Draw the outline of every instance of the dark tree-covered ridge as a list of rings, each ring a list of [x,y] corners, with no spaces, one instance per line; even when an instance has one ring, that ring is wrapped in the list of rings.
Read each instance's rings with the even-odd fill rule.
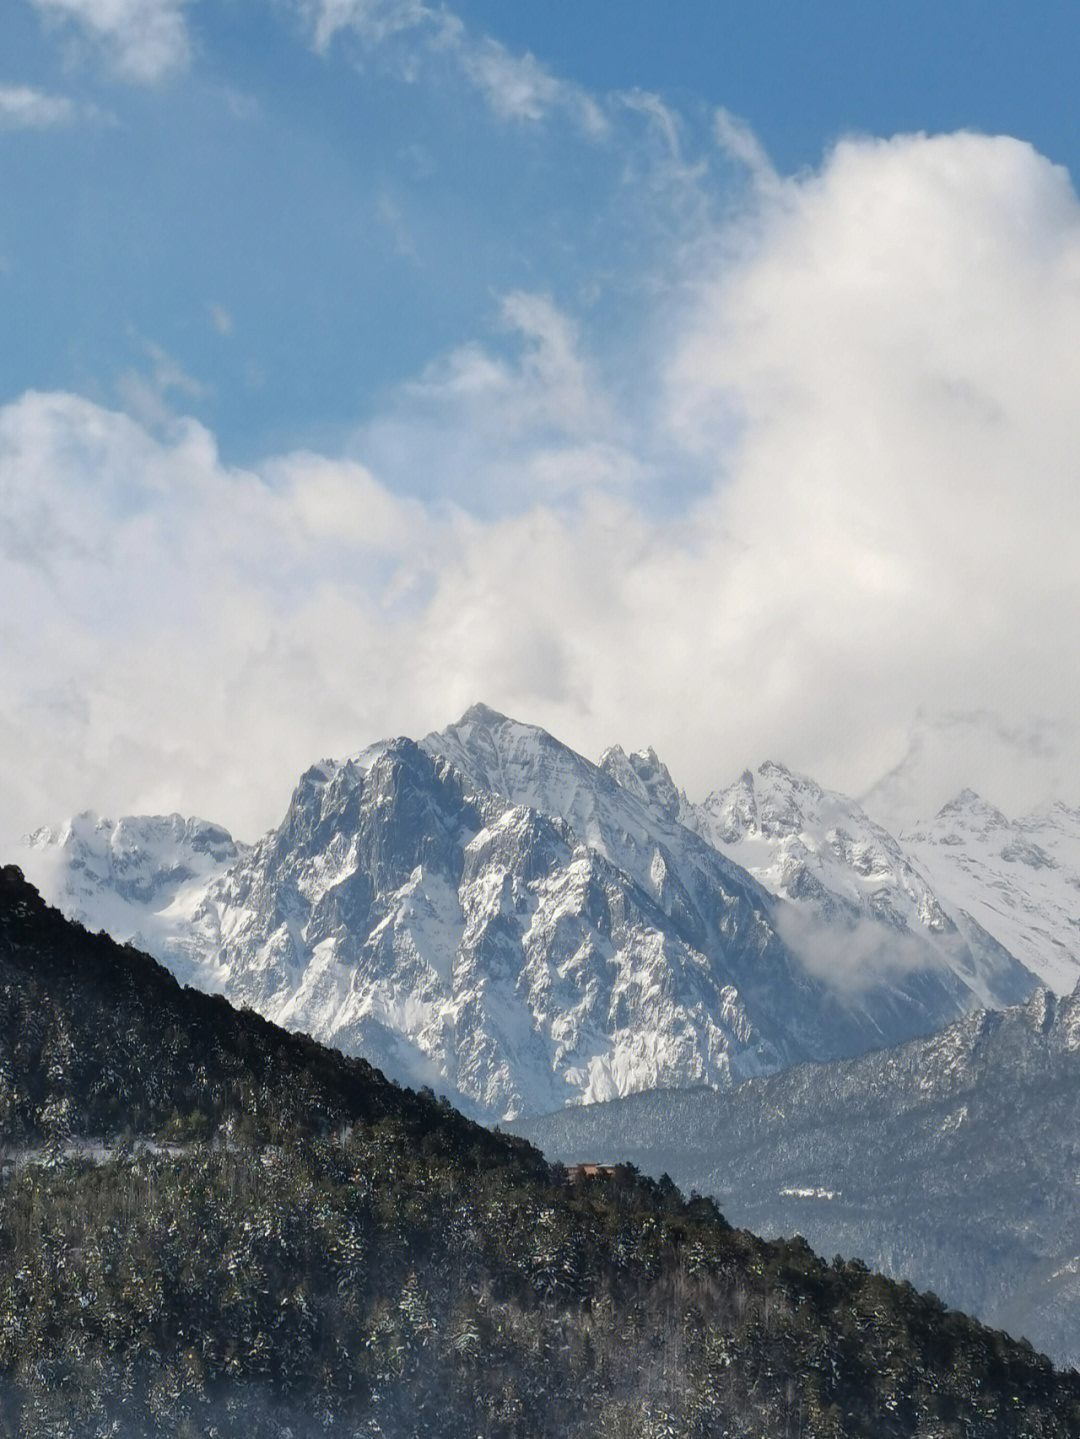
[[[0,871],[0,1099],[6,1155],[0,1198],[0,1434],[304,1436],[635,1436],[1074,1436],[1080,1432],[1080,1381],[1019,1344],[855,1264],[823,1263],[800,1241],[766,1243],[727,1225],[712,1204],[628,1172],[575,1182],[528,1145],[471,1124],[432,1096],[397,1089],[371,1068],[181,986],[148,958],[64,921],[11,869]],[[63,1158],[74,1139],[104,1138],[112,1158]],[[129,1138],[170,1143],[170,1154],[131,1148]]]

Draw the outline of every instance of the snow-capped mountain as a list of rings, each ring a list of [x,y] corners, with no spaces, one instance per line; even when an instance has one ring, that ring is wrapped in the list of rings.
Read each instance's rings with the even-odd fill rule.
[[[972,1006],[971,993],[978,1004],[995,1008],[1023,1001],[1036,987],[1037,978],[960,907],[948,911],[890,834],[870,820],[857,802],[769,761],[694,806],[682,793],[652,749],[627,755],[618,745],[605,753],[600,764],[617,782],[659,816],[671,818],[702,836],[713,848],[752,874],[769,892],[789,902],[777,917],[783,936],[810,969],[840,987],[867,988],[921,968],[933,976],[951,975],[962,1013]]]
[[[877,973],[903,968],[951,969],[984,1007],[998,1008],[1023,1001],[1037,985],[1035,976],[962,909],[950,904],[955,892],[943,884],[936,894],[892,835],[869,818],[858,803],[776,763],[765,762],[756,772],[747,771],[733,784],[712,794],[698,808],[682,803],[683,819],[719,850],[748,870],[771,892],[790,900],[795,908],[784,929],[786,939],[814,966],[864,984]],[[937,893],[951,896],[944,905]]]
[[[896,763],[858,798],[866,812],[897,836],[923,823],[967,785],[1007,812],[1016,813],[1061,798],[1077,799],[1076,776],[1080,768],[1080,730],[1057,721],[1035,719],[1025,724],[1008,723],[998,714],[979,710],[917,716],[907,736],[904,752]]]
[[[663,882],[670,897],[677,893],[676,879],[690,895],[715,881],[717,854],[731,860],[726,879],[751,873],[766,891],[789,902],[774,911],[774,923],[807,972],[823,980],[849,1013],[862,1007],[866,1022],[879,1025],[877,1044],[911,1021],[911,1007],[920,1007],[931,1029],[983,1003],[1012,1004],[1031,993],[1037,980],[976,925],[967,921],[963,935],[904,859],[895,841],[867,819],[858,806],[774,765],[762,767],[772,777],[771,792],[763,796],[766,850],[776,841],[784,855],[751,854],[737,841],[750,837],[746,829],[726,845],[713,821],[725,798],[718,794],[700,808],[692,806],[652,749],[629,755],[614,745],[595,767],[547,734],[477,706],[448,731],[427,737],[425,747],[448,756],[477,785],[549,813],[564,815],[589,842],[647,885],[656,881],[656,853],[663,854]],[[788,823],[769,826],[782,807]],[[890,1002],[904,1015],[885,1018]],[[815,879],[814,870],[830,880],[831,889]],[[798,792],[803,811],[792,802]],[[896,891],[891,907],[885,895]]]
[[[858,1053],[937,1028],[973,1008],[977,993],[947,964],[904,953],[864,977],[814,966],[783,937],[793,910],[685,822],[681,800],[656,757],[633,771],[643,788],[636,793],[611,752],[598,767],[539,729],[476,706],[456,724],[421,741],[394,740],[344,762],[323,762],[301,777],[282,825],[229,863],[224,848],[202,888],[125,887],[124,873],[81,858],[79,911],[123,939],[134,936],[179,972],[272,1018],[371,1059],[397,1078],[430,1083],[487,1116],[513,1115],[655,1087],[704,1083],[721,1088],[804,1059]],[[151,836],[143,866],[148,876],[171,872],[152,836],[174,821],[131,821],[119,827]],[[69,898],[62,866],[43,887],[62,907]],[[114,827],[83,825],[111,854]],[[74,849],[51,847],[73,864]]]
[[[936,1035],[848,1061],[799,1066],[725,1094],[702,1090],[636,1095],[601,1105],[574,1108],[514,1126],[554,1160],[633,1163],[655,1177],[667,1172],[684,1189],[715,1195],[729,1221],[768,1234],[802,1234],[819,1253],[858,1256],[873,1267],[938,1293],[944,1300],[1033,1343],[1062,1363],[1080,1364],[1080,992],[1060,1000],[1041,989],[1022,1007],[974,1014]]]
[[[31,880],[66,916],[94,930],[101,930],[155,953],[167,945],[172,948],[172,967],[185,982],[200,982],[202,966],[188,963],[177,938],[201,902],[208,885],[244,857],[248,847],[233,840],[224,828],[196,818],[184,818],[179,815],[126,817],[114,821],[85,811],[58,828],[41,828],[30,836],[20,862]]]
[[[1012,820],[965,788],[928,823],[914,827],[901,836],[904,847],[936,888],[950,896],[1058,993],[1069,993],[1080,979],[1080,811],[1059,803],[1049,804],[1018,820]]]

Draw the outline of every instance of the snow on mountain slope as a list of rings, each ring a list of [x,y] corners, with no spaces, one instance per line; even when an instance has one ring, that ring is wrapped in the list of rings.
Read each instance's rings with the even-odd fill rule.
[[[787,938],[797,949],[818,950],[820,963],[859,967],[864,974],[896,963],[899,955],[913,967],[950,968],[983,1006],[998,1008],[1023,1001],[1037,985],[1035,976],[964,914],[955,919],[889,833],[870,819],[857,803],[777,764],[767,762],[729,787],[712,794],[691,818],[716,847],[754,874],[767,889],[792,901],[813,916],[801,930],[790,926]],[[841,947],[834,936],[847,931],[848,943]]]
[[[1004,944],[1057,993],[1069,993],[1080,978],[1080,811],[1057,802],[1014,822],[968,788],[943,807],[931,822],[913,827],[902,836],[903,845],[935,887],[950,895],[965,912]]]
[[[406,740],[389,743],[369,767],[353,762],[320,765],[302,776],[284,822],[223,878],[210,885],[189,932],[228,995],[291,1027],[305,1029],[412,1082],[427,1081],[450,1090],[479,1112],[500,1116],[659,1085],[699,1082],[725,1086],[805,1052],[780,1030],[781,1050],[754,1024],[728,974],[658,907],[654,897],[577,837],[567,823],[483,790],[469,793],[454,767]],[[748,911],[732,921],[729,948],[787,959],[764,915]]]
[[[198,907],[208,884],[237,862],[248,851],[219,826],[178,815],[128,817],[113,821],[85,811],[57,829],[41,828],[29,837],[18,859],[25,874],[45,896],[72,920],[154,952],[169,944]],[[194,979],[181,948],[175,948],[171,965],[185,982]]]
[[[854,803],[774,766],[762,767],[764,824],[731,828],[746,796],[726,791],[699,808],[689,803],[653,750],[627,756],[618,745],[608,750],[596,767],[542,731],[476,705],[457,724],[422,741],[426,748],[449,757],[476,789],[494,789],[516,802],[563,815],[600,850],[637,878],[669,912],[693,913],[698,896],[718,883],[745,888],[748,871],[766,891],[790,902],[773,912],[776,926],[806,973],[828,986],[835,1007],[863,1036],[843,1041],[835,1030],[823,1048],[841,1052],[879,1045],[942,1026],[980,1004],[1013,1004],[1030,993],[1037,981],[999,944],[966,919],[962,933],[901,855],[896,841],[872,824]],[[756,975],[741,974],[736,981],[750,1007]],[[728,841],[716,820],[727,805]],[[821,1041],[808,1037],[812,1052],[823,1053]],[[770,1003],[775,1009],[780,986],[774,982]]]
[[[1022,1007],[975,1014],[933,1036],[847,1061],[799,1066],[725,1094],[703,1091],[641,1094],[602,1105],[571,1109],[514,1126],[554,1160],[629,1161],[655,1177],[668,1172],[681,1187],[715,1195],[729,1221],[768,1234],[802,1233],[819,1253],[858,1256],[875,1268],[938,1293],[944,1300],[1033,1343],[1063,1363],[1080,1364],[1080,991],[1060,1000],[1041,989]]]
[[[1023,1001],[1037,984],[1036,977],[966,914],[951,915],[890,834],[870,820],[857,803],[769,761],[695,806],[678,790],[653,750],[627,755],[617,747],[604,753],[601,766],[624,787],[659,814],[676,817],[792,907],[777,917],[784,938],[814,972],[850,991],[866,990],[897,975],[918,972],[940,980],[957,1000],[952,1018],[978,1005],[998,1007]]]
[[[427,752],[449,759],[473,792],[490,792],[544,814],[564,818],[582,842],[624,870],[670,909],[691,902],[689,894],[679,892],[701,874],[712,880],[717,876],[752,907],[767,903],[764,893],[738,866],[728,864],[677,823],[675,817],[660,813],[621,786],[602,766],[595,765],[540,728],[519,722],[476,704],[455,724],[428,736],[420,743]]]

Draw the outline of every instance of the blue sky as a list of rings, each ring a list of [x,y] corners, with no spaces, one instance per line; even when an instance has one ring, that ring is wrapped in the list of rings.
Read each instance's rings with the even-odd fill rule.
[[[462,9],[479,28],[491,30],[513,47],[534,50],[558,70],[597,90],[613,90],[643,84],[671,97],[721,104],[747,120],[782,171],[817,165],[825,148],[850,131],[887,135],[915,130],[948,131],[966,127],[1024,136],[1046,154],[1073,168],[1080,155],[1080,123],[1071,88],[1080,51],[1075,12],[1064,3],[1021,5],[1008,0],[959,0],[946,6],[923,0],[870,5],[844,0],[820,4],[773,0],[733,4],[687,3],[665,9],[643,2],[610,7],[532,0],[511,6],[489,0]]]
[[[1066,5],[683,5],[307,0],[5,0],[0,55],[0,632],[0,741],[21,759],[1,796],[15,827],[81,807],[198,809],[251,835],[274,818],[292,774],[317,754],[355,749],[386,731],[421,732],[479,698],[547,724],[581,747],[654,741],[688,788],[702,790],[771,754],[856,791],[898,756],[915,713],[984,707],[1017,723],[1068,720],[1080,686],[1071,658],[1075,586],[1076,379],[1080,28]]]
[[[502,118],[437,55],[415,58],[423,26],[381,46],[361,43],[346,28],[316,54],[308,25],[288,6],[224,0],[178,7],[189,52],[141,84],[117,64],[122,36],[92,44],[92,31],[44,5],[8,0],[1,82],[72,102],[71,123],[6,130],[0,150],[6,221],[0,220],[5,341],[0,359],[0,392],[9,398],[27,387],[71,387],[107,401],[135,393],[137,379],[213,426],[226,456],[245,460],[298,441],[337,444],[380,405],[385,389],[416,375],[432,357],[495,327],[496,296],[517,288],[545,289],[569,304],[596,290],[586,323],[603,331],[624,310],[674,217],[654,214],[651,236],[622,176],[642,135],[622,114],[609,136],[588,138],[568,116]],[[1080,133],[1073,83],[1080,57],[1076,19],[1065,6],[786,4],[591,5],[544,3],[458,5],[471,44],[488,37],[611,106],[612,95],[642,90],[656,94],[679,116],[689,154],[711,166],[716,204],[736,179],[719,164],[707,130],[718,105],[746,122],[782,174],[815,167],[836,140],[851,132],[877,135],[965,128],[1017,135],[1076,172]],[[162,352],[172,363],[174,385],[161,384]]]

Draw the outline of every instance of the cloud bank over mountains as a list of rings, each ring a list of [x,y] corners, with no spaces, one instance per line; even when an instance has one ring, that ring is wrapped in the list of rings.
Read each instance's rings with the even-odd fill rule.
[[[842,140],[813,173],[778,177],[749,129],[721,114],[712,155],[683,154],[683,121],[653,96],[591,98],[428,6],[323,5],[305,11],[313,46],[409,44],[426,65],[452,52],[501,119],[534,122],[572,110],[582,146],[604,145],[671,232],[662,276],[652,251],[620,278],[634,324],[599,325],[587,290],[555,294],[546,282],[493,297],[491,330],[434,358],[411,381],[387,394],[344,445],[271,455],[245,469],[223,461],[208,425],[163,408],[138,419],[78,394],[26,392],[0,409],[0,722],[7,751],[24,757],[0,779],[4,839],[76,807],[207,812],[251,839],[279,817],[290,775],[319,754],[344,754],[385,733],[424,733],[478,698],[550,728],[587,753],[614,741],[653,743],[693,795],[769,755],[856,794],[901,758],[914,713],[987,708],[1015,726],[1037,719],[1070,726],[1079,692],[1077,535],[1080,414],[1075,402],[1075,335],[1080,332],[1080,207],[1070,175],[1018,140],[971,134]],[[54,2],[39,8],[113,44],[115,64],[146,80],[185,60],[190,39],[180,5]],[[718,206],[715,170],[729,174]]]

